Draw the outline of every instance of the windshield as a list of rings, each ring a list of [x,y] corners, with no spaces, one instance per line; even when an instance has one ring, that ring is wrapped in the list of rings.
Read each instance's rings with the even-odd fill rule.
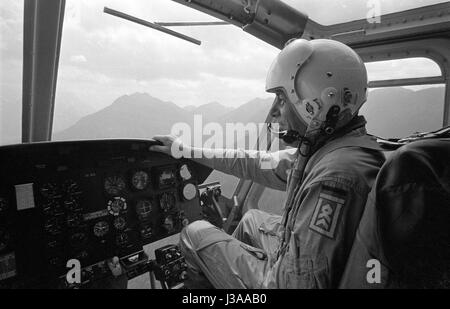
[[[261,121],[261,114],[267,114],[268,107],[265,99],[270,96],[264,90],[266,72],[277,52],[275,48],[230,25],[202,27],[175,27],[171,29],[203,41],[199,46],[137,24],[103,13],[104,6],[152,22],[209,21],[218,21],[214,18],[171,1],[157,0],[112,1],[68,0],[62,42],[53,139],[65,139],[124,137],[151,137],[156,134],[169,133],[172,125],[178,122],[189,122],[194,114],[202,114],[205,122],[234,118],[238,116],[242,122]],[[253,111],[244,116],[236,109],[253,101]],[[262,104],[255,104],[255,99]]]

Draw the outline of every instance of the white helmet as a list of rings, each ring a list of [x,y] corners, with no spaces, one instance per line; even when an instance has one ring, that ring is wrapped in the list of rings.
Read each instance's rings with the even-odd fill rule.
[[[347,124],[357,113],[367,98],[367,72],[364,63],[357,53],[345,44],[332,40],[324,40],[324,39],[309,41],[302,39],[296,39],[287,44],[277,57],[269,70],[266,83],[266,92],[273,92],[282,90],[296,111],[298,116],[309,128],[322,129],[328,134],[332,134],[337,129]]]

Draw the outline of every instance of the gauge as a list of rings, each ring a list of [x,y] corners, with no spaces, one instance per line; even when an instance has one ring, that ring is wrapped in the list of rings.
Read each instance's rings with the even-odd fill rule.
[[[185,218],[184,219],[183,217],[182,222],[183,227],[187,227],[188,226],[190,222],[189,223],[189,219]]]
[[[48,199],[53,199],[58,197],[58,189],[56,184],[52,183],[46,183],[40,188],[40,192],[42,196]]]
[[[123,230],[126,226],[126,219],[122,217],[117,217],[114,221],[114,227],[118,230]]]
[[[104,187],[106,192],[111,195],[117,195],[122,192],[125,188],[126,187],[125,182],[123,178],[119,176],[113,176],[105,178]]]
[[[192,177],[192,175],[187,164],[185,164],[181,166],[179,173],[181,178],[185,181],[190,180]]]
[[[163,225],[165,229],[166,229],[168,233],[172,233],[174,230],[174,221],[172,217],[170,216],[169,216],[165,218]]]
[[[129,238],[127,234],[125,233],[120,233],[120,234],[116,236],[116,244],[120,247],[122,247],[128,244],[129,242]]]
[[[197,189],[195,185],[191,183],[187,183],[183,188],[183,196],[185,200],[189,201],[194,199],[197,195]]]
[[[161,209],[165,212],[167,212],[174,208],[176,203],[176,200],[174,194],[171,192],[165,192],[167,193],[163,193],[160,198],[160,205]]]
[[[115,216],[119,216],[120,213],[126,211],[127,207],[127,204],[125,199],[121,197],[115,197],[115,198],[109,201],[108,204],[108,211],[111,215]]]
[[[136,207],[136,211],[138,215],[141,220],[146,219],[147,219],[150,217],[152,210],[152,203],[148,200],[141,200],[137,202]]]
[[[153,233],[151,226],[145,226],[147,227],[142,227],[140,233],[141,231],[141,236],[143,239],[147,239],[152,237]]]
[[[109,224],[105,221],[100,221],[95,224],[93,229],[94,235],[100,238],[105,236],[108,234],[109,230]]]
[[[143,190],[148,187],[149,183],[149,178],[150,178],[148,173],[144,171],[136,171],[132,176],[131,181],[134,188],[138,190]]]
[[[6,248],[8,246],[10,238],[9,234],[7,232],[0,229],[0,252]]]
[[[160,187],[164,187],[172,185],[175,183],[175,174],[173,170],[167,169],[169,170],[165,170],[161,171],[159,178],[159,185]]]

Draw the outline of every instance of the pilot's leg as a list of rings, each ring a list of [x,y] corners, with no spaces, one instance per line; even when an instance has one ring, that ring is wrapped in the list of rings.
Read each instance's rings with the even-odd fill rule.
[[[234,238],[206,221],[196,221],[188,226],[181,232],[180,241],[180,248],[184,255],[188,266],[188,278],[185,284],[187,288],[203,288],[208,286],[209,281],[215,288],[226,289],[261,288],[268,266],[266,255],[263,250],[252,247]]]
[[[278,247],[280,239],[281,220],[281,216],[275,215],[256,209],[250,209],[245,213],[233,234],[233,237],[251,246],[262,249],[270,256],[274,256]]]

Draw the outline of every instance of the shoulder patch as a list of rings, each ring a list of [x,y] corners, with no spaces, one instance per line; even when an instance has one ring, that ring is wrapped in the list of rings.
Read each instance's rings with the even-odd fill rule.
[[[315,208],[309,227],[312,230],[320,234],[329,238],[334,239],[337,225],[338,221],[339,221],[342,208],[345,204],[347,196],[347,192],[344,190],[327,186],[322,186],[318,201]]]

